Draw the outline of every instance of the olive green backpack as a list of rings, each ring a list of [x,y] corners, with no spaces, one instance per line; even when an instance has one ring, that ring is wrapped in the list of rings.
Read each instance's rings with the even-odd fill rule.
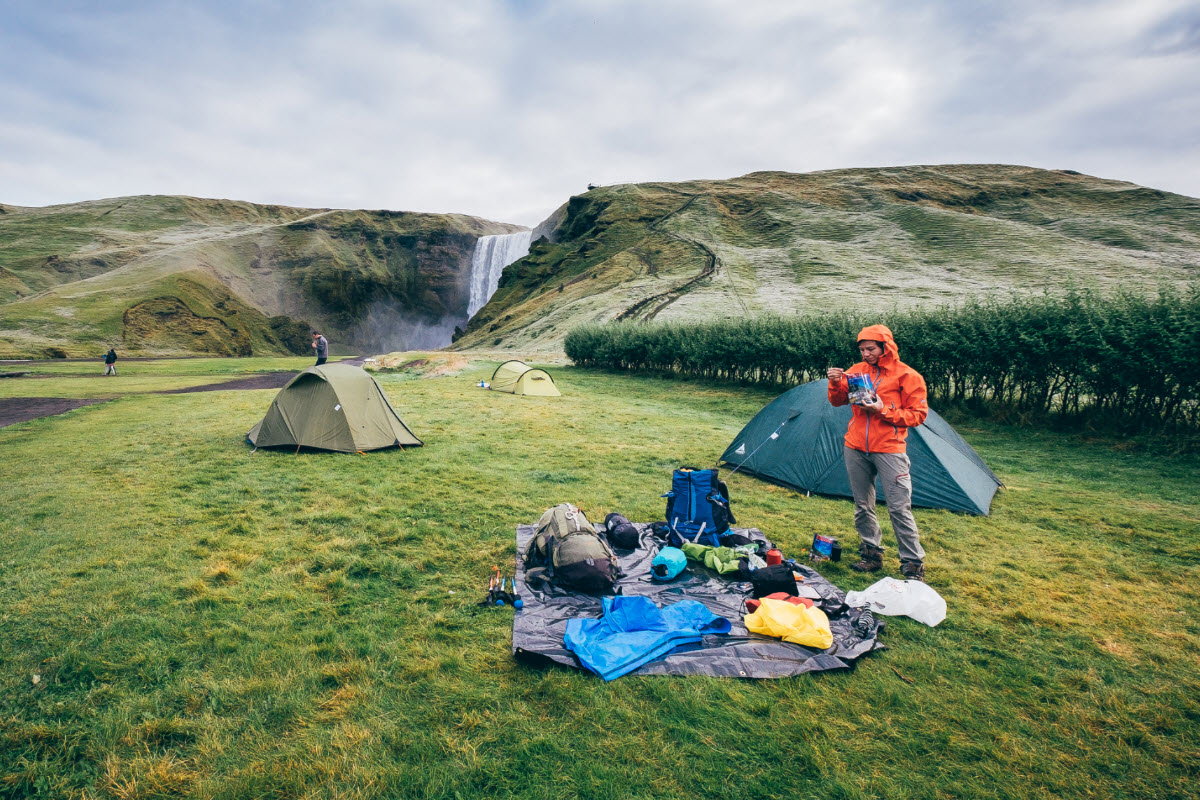
[[[593,593],[606,594],[612,593],[614,584],[622,574],[615,553],[580,509],[568,503],[564,503],[547,510],[538,521],[533,538],[525,555],[526,582],[548,580],[560,585]]]

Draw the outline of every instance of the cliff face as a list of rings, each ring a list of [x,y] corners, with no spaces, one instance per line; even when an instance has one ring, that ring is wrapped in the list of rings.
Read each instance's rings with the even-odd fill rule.
[[[400,212],[303,209],[181,197],[134,197],[34,209],[6,206],[0,218],[0,356],[38,356],[51,352],[92,356],[101,343],[135,354],[213,354],[226,355],[308,353],[310,327],[318,327],[340,347],[368,350],[432,347],[448,343],[455,327],[466,325],[472,248],[478,236],[516,231],[519,227],[465,216]]]
[[[465,216],[354,211],[336,213],[286,225],[280,241],[267,257],[270,268],[280,270],[302,294],[293,302],[286,296],[276,297],[281,313],[303,314],[323,320],[322,324],[348,343],[372,351],[437,348],[448,343],[455,328],[466,328],[469,299],[471,256],[479,236],[516,231],[518,226],[490,223]]]
[[[793,174],[765,171],[730,180],[607,186],[572,198],[536,230],[530,254],[505,270],[498,292],[473,320],[455,347],[495,347],[534,351],[558,351],[567,330],[578,322],[622,319],[731,318],[764,311],[791,312],[848,304],[879,309],[958,300],[983,293],[1038,291],[1074,283],[1113,287],[1188,281],[1200,275],[1200,200],[1065,171],[998,165],[951,165]]]

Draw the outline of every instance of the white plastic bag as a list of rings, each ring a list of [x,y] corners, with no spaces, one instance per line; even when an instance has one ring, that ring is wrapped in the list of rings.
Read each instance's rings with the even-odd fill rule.
[[[872,613],[890,616],[908,616],[931,627],[935,626],[945,619],[947,607],[944,599],[931,587],[921,581],[903,581],[887,576],[861,592],[853,591],[847,593],[845,602],[852,607],[868,607]]]

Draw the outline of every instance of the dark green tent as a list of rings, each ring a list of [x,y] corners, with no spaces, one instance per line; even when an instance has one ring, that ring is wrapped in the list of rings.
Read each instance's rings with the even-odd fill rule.
[[[738,469],[801,491],[841,497],[853,497],[842,457],[843,440],[852,412],[849,406],[835,407],[828,402],[826,379],[794,387],[766,406],[745,426],[722,456],[722,460]],[[1003,484],[968,444],[932,409],[923,425],[909,430],[906,448],[912,464],[913,506],[939,508],[987,516],[994,493]],[[882,487],[877,484],[877,497],[884,497]]]
[[[307,447],[343,452],[354,452],[397,446],[419,446],[423,444],[409,429],[391,406],[375,379],[359,367],[337,363],[306,368],[280,390],[263,419],[248,432],[247,440],[257,447]]]

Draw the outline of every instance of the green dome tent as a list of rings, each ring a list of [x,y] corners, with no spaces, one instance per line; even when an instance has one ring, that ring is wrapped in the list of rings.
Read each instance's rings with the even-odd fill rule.
[[[490,388],[494,390],[521,395],[546,396],[561,396],[549,374],[545,370],[532,368],[518,360],[510,360],[498,366],[490,381]]]
[[[423,444],[408,428],[391,406],[375,379],[359,367],[337,363],[306,368],[279,391],[263,419],[248,432],[247,440],[256,447],[307,447],[349,453],[395,446],[419,446]]]
[[[766,406],[745,426],[724,453],[721,460],[744,471],[797,490],[840,497],[852,497],[842,455],[844,437],[852,412],[850,406],[834,407],[828,401],[826,379],[794,387]],[[912,465],[913,505],[988,516],[995,491],[1003,485],[978,455],[940,416],[931,410],[924,424],[908,431],[907,450]],[[877,497],[884,497],[882,487],[877,484]]]

